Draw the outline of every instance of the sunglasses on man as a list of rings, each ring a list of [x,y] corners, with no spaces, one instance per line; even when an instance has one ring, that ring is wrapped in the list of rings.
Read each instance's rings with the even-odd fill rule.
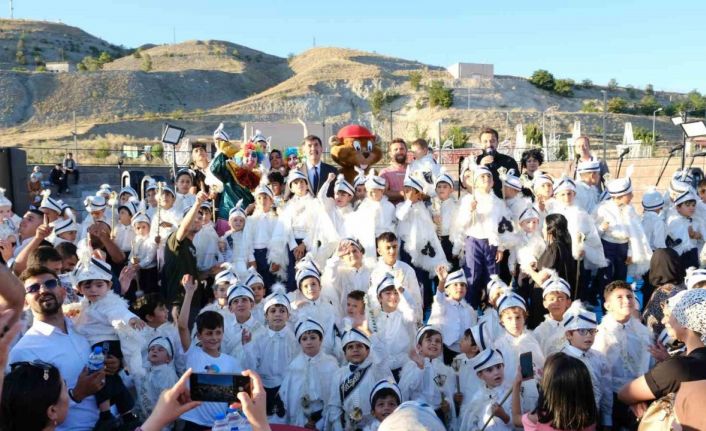
[[[39,292],[42,286],[49,290],[52,290],[60,286],[59,280],[55,279],[51,279],[45,281],[41,283],[35,283],[25,287],[25,291],[29,294],[33,294]]]

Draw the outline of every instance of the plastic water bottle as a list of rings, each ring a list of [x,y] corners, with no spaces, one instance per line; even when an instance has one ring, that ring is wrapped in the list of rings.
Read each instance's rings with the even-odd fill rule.
[[[228,430],[231,431],[248,431],[252,429],[246,417],[240,412],[236,409],[229,407],[227,416]]]
[[[229,431],[228,425],[225,414],[220,413],[215,416],[215,420],[212,427],[212,431]]]
[[[87,367],[89,372],[89,374],[100,371],[104,368],[104,363],[105,357],[103,353],[103,350],[101,346],[95,346],[91,354],[89,354]]]

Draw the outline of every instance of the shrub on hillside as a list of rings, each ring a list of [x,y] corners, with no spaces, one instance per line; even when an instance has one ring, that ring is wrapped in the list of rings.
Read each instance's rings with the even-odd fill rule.
[[[599,108],[598,102],[595,100],[584,100],[582,103],[581,111],[587,113],[592,113],[601,112],[602,108]]]
[[[148,72],[152,70],[152,62],[151,58],[149,54],[146,53],[142,55],[143,60],[141,66],[141,70],[145,72]]]
[[[559,79],[555,81],[554,90],[555,93],[562,96],[569,97],[573,95],[574,81],[569,79]]]
[[[654,95],[654,88],[652,84],[647,84],[644,91],[648,95]]]
[[[588,79],[584,79],[581,83],[581,87],[585,89],[589,89],[593,88],[594,84],[592,80]]]
[[[619,97],[615,97],[608,100],[607,104],[607,108],[608,112],[615,113],[628,113],[628,102],[623,99]]]
[[[415,91],[419,90],[421,86],[422,77],[422,73],[418,71],[412,71],[409,75],[409,80],[411,88]]]
[[[464,147],[467,142],[468,142],[469,136],[460,126],[453,126],[448,130],[448,134],[445,140],[452,140],[454,148],[460,148]]]
[[[618,83],[616,79],[615,78],[611,78],[607,85],[607,86],[609,90],[614,91],[618,88]]]
[[[433,81],[428,89],[428,94],[430,106],[434,107],[438,106],[444,108],[450,108],[453,104],[453,90],[449,89],[445,87],[442,81]]]
[[[555,86],[555,80],[553,75],[549,72],[545,70],[539,70],[535,71],[528,81],[537,87],[550,91],[553,91]]]
[[[543,144],[543,137],[541,128],[535,123],[531,123],[524,127],[525,138],[527,143],[531,147],[541,147]]]
[[[654,111],[655,111],[661,106],[654,96],[650,95],[646,95],[638,102],[638,108],[641,113],[645,115],[652,115]]]

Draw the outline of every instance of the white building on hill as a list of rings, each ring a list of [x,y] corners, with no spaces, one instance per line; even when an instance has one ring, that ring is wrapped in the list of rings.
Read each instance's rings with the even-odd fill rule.
[[[447,69],[454,79],[475,78],[479,77],[492,79],[494,76],[494,64],[463,63],[456,63],[448,67]]]

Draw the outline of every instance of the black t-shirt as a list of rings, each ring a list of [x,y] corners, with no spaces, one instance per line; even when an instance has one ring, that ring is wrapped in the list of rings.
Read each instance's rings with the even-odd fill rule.
[[[169,304],[174,304],[181,305],[185,291],[181,285],[181,278],[186,274],[191,274],[196,280],[198,273],[196,255],[196,249],[192,241],[188,237],[179,242],[177,239],[177,232],[174,232],[168,237],[166,246],[164,250],[164,275],[163,279],[165,284],[162,288],[163,295]]]
[[[702,347],[692,351],[689,355],[673,357],[659,363],[644,375],[647,385],[656,398],[660,398],[670,393],[677,392],[682,382],[701,380],[706,379],[706,347]]]
[[[498,168],[503,167],[507,170],[514,169],[517,175],[520,174],[517,162],[510,156],[496,152],[495,151],[492,155],[494,159],[493,163],[486,165],[492,174],[494,184],[493,185],[493,190],[497,197],[503,199],[502,188],[502,182],[499,177]],[[476,157],[476,162],[478,165],[484,156],[489,155],[484,151],[480,155]]]

